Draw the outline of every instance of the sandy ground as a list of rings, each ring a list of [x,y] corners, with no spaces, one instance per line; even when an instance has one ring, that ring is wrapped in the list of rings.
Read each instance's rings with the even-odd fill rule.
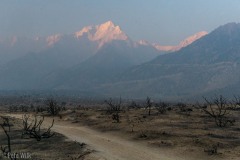
[[[143,144],[126,140],[116,136],[105,133],[98,132],[88,128],[84,127],[76,127],[59,125],[59,124],[54,126],[53,130],[64,135],[70,139],[75,141],[82,142],[83,142],[89,145],[95,150],[97,150],[96,154],[96,158],[99,157],[100,159],[113,160],[141,160],[139,159],[158,160],[160,159],[165,160],[174,160],[178,159],[180,160],[180,158],[166,156],[165,153],[143,145]]]
[[[55,121],[54,127],[51,129],[54,131],[63,134],[71,140],[76,141],[81,143],[85,143],[92,149],[97,152],[92,153],[88,159],[109,160],[166,160],[182,160],[182,158],[177,157],[170,155],[165,152],[155,148],[146,146],[140,142],[130,141],[110,133],[99,132],[84,126],[77,126],[74,124],[67,122],[59,121]],[[18,118],[22,118],[21,115],[15,114],[10,114],[7,116]],[[51,124],[50,118],[43,123],[47,126]]]

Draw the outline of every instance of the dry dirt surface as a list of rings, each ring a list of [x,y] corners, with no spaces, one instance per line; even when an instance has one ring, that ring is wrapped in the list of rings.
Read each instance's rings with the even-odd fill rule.
[[[54,128],[55,131],[60,133],[68,137],[69,139],[74,140],[79,142],[83,142],[91,146],[95,150],[97,150],[96,155],[98,157],[101,159],[112,160],[142,160],[140,159],[147,160],[160,160],[158,159],[167,160],[173,160],[178,159],[180,160],[180,158],[176,158],[172,157],[166,155],[162,152],[157,151],[152,148],[145,146],[140,143],[128,141],[110,134],[98,132],[88,128],[84,127],[62,126],[64,125],[55,125]]]
[[[162,152],[152,147],[145,146],[144,144],[137,142],[129,141],[120,137],[106,133],[99,132],[91,129],[84,126],[77,126],[73,124],[61,121],[56,121],[52,130],[59,133],[63,134],[71,140],[76,141],[81,143],[85,143],[90,146],[90,148],[95,150],[96,152],[92,153],[87,159],[111,160],[182,160],[182,158],[172,156],[166,154],[163,150]],[[8,116],[17,118],[21,118],[21,115],[15,114],[9,114]],[[44,122],[46,126],[50,124],[50,119]]]
[[[86,121],[83,121],[83,123],[72,121],[67,121],[55,116],[55,122],[52,130],[66,136],[69,140],[87,144],[88,148],[93,151],[95,151],[88,155],[83,159],[90,160],[153,160],[221,160],[239,160],[239,153],[235,153],[238,149],[231,148],[227,150],[222,149],[221,153],[214,155],[209,155],[201,149],[197,153],[196,149],[199,149],[190,144],[182,143],[183,141],[179,140],[179,144],[181,142],[181,145],[168,147],[158,147],[151,145],[149,145],[148,141],[141,141],[134,139],[129,139],[129,136],[123,134],[118,132],[111,132],[98,130],[92,126],[86,126]],[[52,118],[46,116],[44,123],[45,127],[49,127],[52,121]],[[23,115],[19,114],[10,114],[7,116],[10,116],[21,119]],[[179,139],[183,139],[185,137],[176,137]],[[97,126],[104,122],[100,121]],[[154,139],[153,142],[157,142]],[[92,119],[88,119],[89,121]],[[236,143],[238,143],[235,139]]]

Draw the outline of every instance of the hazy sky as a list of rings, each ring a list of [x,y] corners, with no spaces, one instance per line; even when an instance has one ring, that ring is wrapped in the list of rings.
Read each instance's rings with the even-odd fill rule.
[[[14,35],[21,36],[43,36],[58,33],[72,33],[81,29],[82,27],[93,24],[99,24],[109,20],[111,20],[117,25],[134,40],[144,39],[153,42],[157,42],[165,45],[168,44],[176,44],[183,39],[192,34],[204,30],[209,32],[219,26],[229,22],[240,22],[240,0],[0,0],[0,37],[10,36]]]

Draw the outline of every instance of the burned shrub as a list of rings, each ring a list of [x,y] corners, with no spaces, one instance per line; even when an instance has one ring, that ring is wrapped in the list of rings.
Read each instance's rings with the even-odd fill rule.
[[[31,121],[30,118],[32,118],[28,115],[23,115],[22,120],[23,127],[22,132],[22,139],[24,135],[26,135],[30,138],[33,138],[39,141],[43,138],[49,138],[55,135],[56,134],[51,132],[51,128],[53,127],[54,123],[54,118],[52,122],[52,123],[49,127],[49,128],[44,131],[42,128],[42,124],[44,120],[44,118],[42,115],[41,119],[38,119],[36,115],[34,118],[35,119]]]
[[[121,106],[122,108],[121,104],[122,102],[121,97],[119,101],[117,104],[114,104],[112,100],[113,99],[105,100],[106,105],[107,103],[108,105],[107,112],[105,113],[110,114],[112,115],[112,120],[113,120],[118,123],[120,122],[120,117],[119,113],[121,110]]]
[[[158,113],[163,114],[167,112],[169,104],[164,102],[158,102],[160,103],[156,103],[155,106],[158,112]]]
[[[4,156],[7,157],[7,156],[10,152],[11,155],[11,138],[9,134],[10,130],[10,126],[11,126],[9,122],[9,118],[5,117],[2,117],[3,121],[2,125],[1,123],[0,125],[5,134],[7,138],[7,144],[6,146],[2,146],[1,144],[1,150]],[[8,130],[5,128],[8,127]],[[14,158],[9,158],[12,159],[16,159]]]
[[[151,115],[151,111],[153,104],[152,99],[151,101],[150,97],[147,97],[145,103],[145,109],[148,110],[148,115],[150,116]]]
[[[48,99],[46,102],[47,106],[47,110],[52,116],[53,114],[53,116],[58,114],[59,112],[60,110],[61,112],[61,106],[60,108],[57,104],[57,100],[56,102],[54,99]]]
[[[209,100],[205,98],[203,99],[205,100],[207,104],[203,106],[206,106],[204,107],[200,107],[204,112],[214,119],[215,123],[218,127],[226,127],[228,125],[233,125],[235,121],[230,115],[231,115],[229,108],[231,108],[231,103],[228,102],[226,98],[225,98],[221,95],[218,97],[213,98],[215,99]]]

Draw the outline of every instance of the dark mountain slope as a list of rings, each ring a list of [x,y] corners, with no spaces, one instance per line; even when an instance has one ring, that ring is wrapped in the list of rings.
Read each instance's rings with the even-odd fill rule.
[[[179,98],[197,96],[201,96],[205,94],[221,91],[223,95],[226,89],[228,90],[228,94],[233,94],[237,93],[238,89],[233,90],[233,92],[229,93],[229,87],[240,86],[240,24],[230,23],[218,28],[211,33],[198,40],[177,52],[159,56],[155,59],[145,64],[134,67],[119,78],[119,81],[113,84],[106,84],[100,87],[99,90],[103,90],[106,94],[125,95],[129,96],[134,95],[137,97],[151,96],[161,98]]]
[[[93,88],[98,86],[104,83],[112,83],[113,81],[117,81],[120,74],[127,70],[134,65],[138,65],[142,63],[150,60],[157,56],[159,53],[157,50],[151,47],[139,45],[140,46],[133,46],[132,42],[120,41],[113,41],[112,43],[105,46],[100,50],[92,57],[80,64],[59,75],[59,78],[55,79],[61,79],[61,77],[68,77],[63,80],[61,85],[56,88],[75,89],[80,89],[78,90]]]

